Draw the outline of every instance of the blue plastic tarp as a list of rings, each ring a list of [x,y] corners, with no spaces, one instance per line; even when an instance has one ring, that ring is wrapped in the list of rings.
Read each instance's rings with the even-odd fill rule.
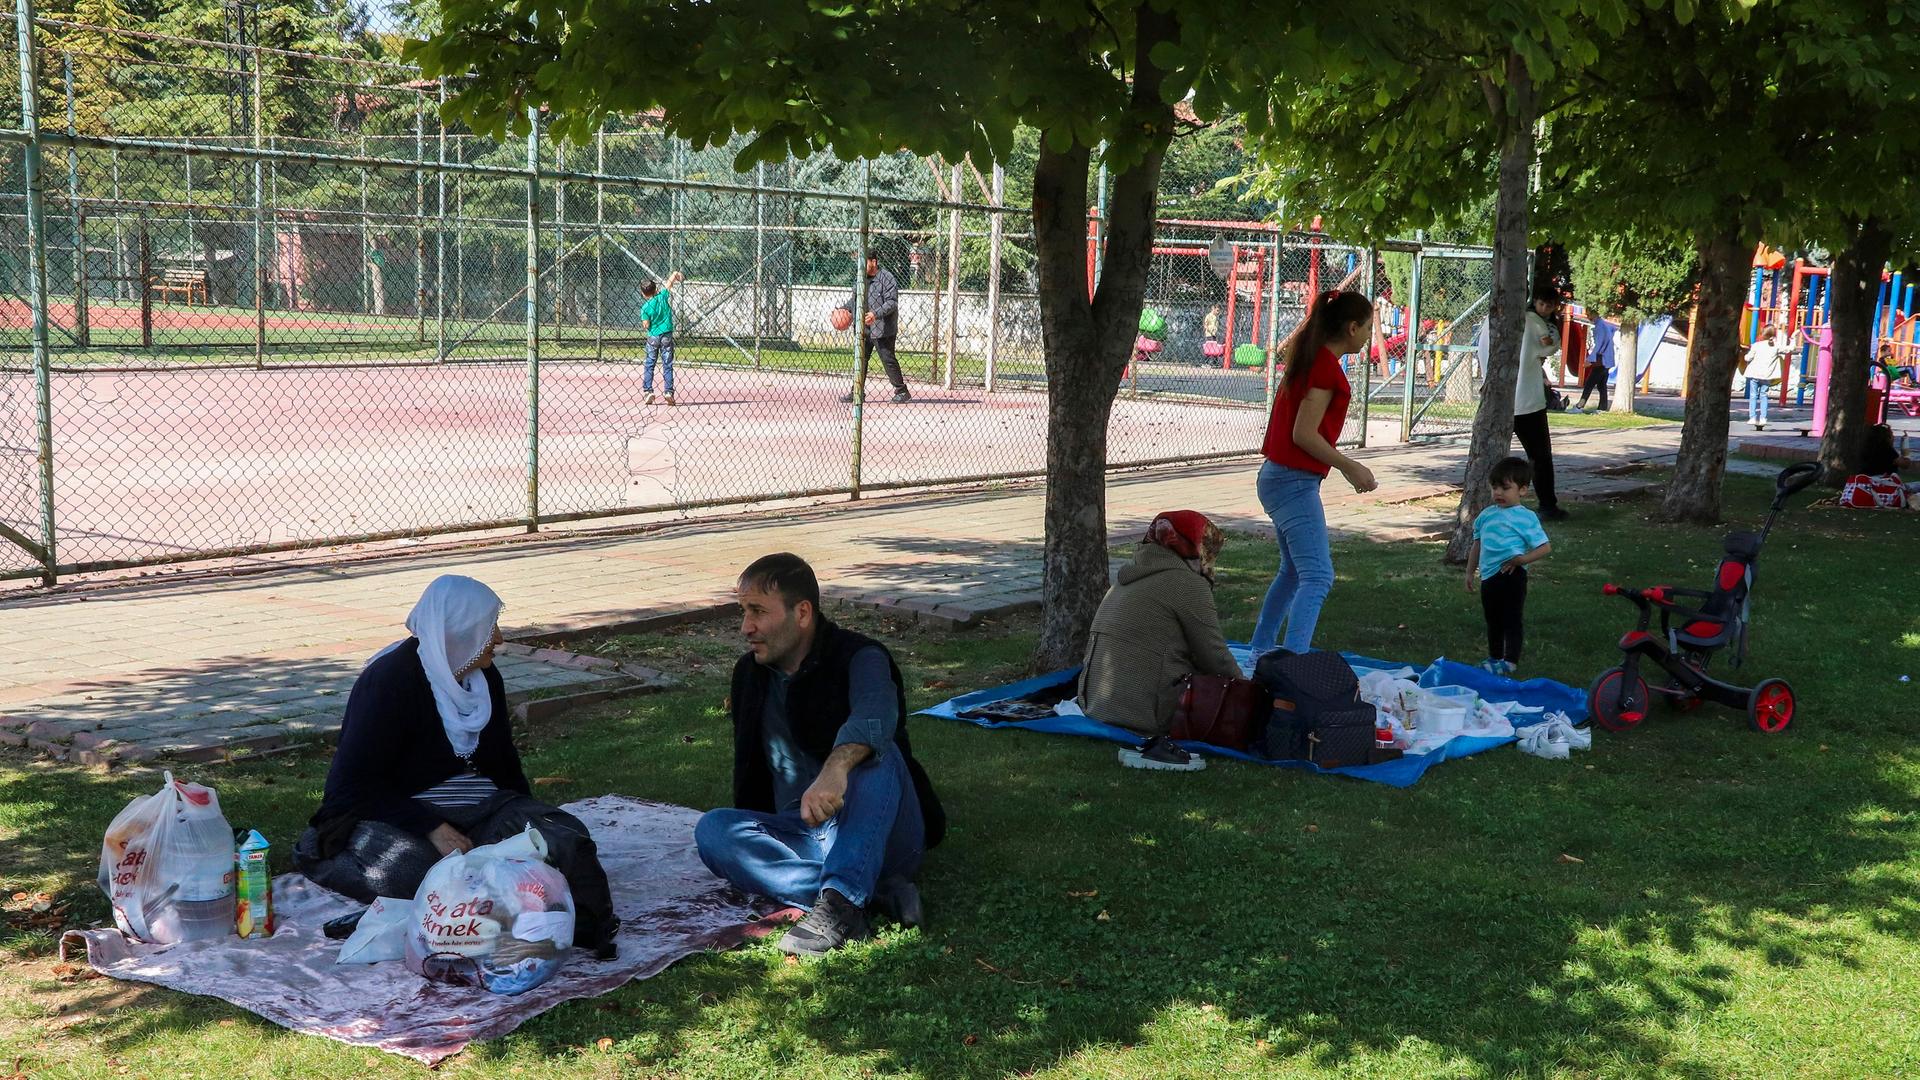
[[[1143,741],[1138,733],[1082,715],[1044,717],[1021,722],[959,717],[961,712],[1067,684],[1078,678],[1078,667],[960,696],[915,714],[957,720],[990,730],[1013,729],[1049,734],[1078,736],[1131,745]],[[1477,668],[1440,658],[1416,674],[1421,686],[1455,685],[1470,688],[1490,703],[1514,702],[1543,712],[1517,717],[1519,727],[1543,719],[1547,713],[1564,712],[1577,724],[1587,717],[1583,693],[1548,678],[1517,681],[1490,674]],[[1483,737],[1462,735],[1429,752],[1372,765],[1323,769],[1305,761],[1274,761],[1253,754],[1186,740],[1180,744],[1189,750],[1259,764],[1297,768],[1352,777],[1402,788],[1412,786],[1427,770],[1442,761],[1468,756],[1515,741],[1514,737]],[[1358,673],[1411,667],[1349,653],[1342,654]],[[1233,646],[1244,669],[1251,665],[1245,646]]]

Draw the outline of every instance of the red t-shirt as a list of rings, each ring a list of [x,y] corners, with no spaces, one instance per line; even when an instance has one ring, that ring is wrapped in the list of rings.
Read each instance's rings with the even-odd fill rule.
[[[1336,355],[1324,346],[1316,355],[1303,389],[1296,396],[1282,386],[1276,394],[1262,449],[1264,457],[1275,464],[1326,476],[1331,468],[1297,446],[1292,435],[1301,400],[1310,389],[1328,389],[1333,394],[1317,430],[1330,445],[1336,444],[1344,425],[1351,395],[1350,385]]]

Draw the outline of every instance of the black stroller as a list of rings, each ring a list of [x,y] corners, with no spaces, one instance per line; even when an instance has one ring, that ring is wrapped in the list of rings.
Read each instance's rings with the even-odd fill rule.
[[[1794,719],[1795,698],[1787,681],[1769,677],[1750,689],[1708,676],[1707,668],[1715,652],[1731,648],[1730,666],[1738,669],[1745,657],[1750,598],[1758,555],[1788,498],[1813,484],[1822,471],[1818,462],[1793,465],[1776,476],[1776,493],[1761,532],[1733,532],[1726,537],[1713,591],[1704,591],[1661,586],[1637,590],[1610,584],[1602,586],[1604,595],[1625,597],[1640,609],[1638,626],[1620,639],[1624,662],[1600,674],[1588,693],[1589,712],[1597,724],[1611,731],[1628,731],[1645,719],[1654,692],[1682,711],[1690,711],[1708,700],[1746,713],[1752,729],[1765,733],[1782,733]],[[1639,668],[1644,659],[1667,671],[1671,681],[1651,692]],[[1649,632],[1654,608],[1659,608],[1660,635]],[[1680,598],[1701,601],[1697,609],[1680,605]]]

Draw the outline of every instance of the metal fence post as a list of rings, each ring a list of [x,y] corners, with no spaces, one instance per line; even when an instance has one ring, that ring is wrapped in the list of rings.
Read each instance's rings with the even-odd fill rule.
[[[1410,442],[1413,433],[1415,386],[1418,365],[1421,286],[1424,255],[1424,234],[1416,233],[1416,240],[1419,245],[1412,254],[1406,341],[1402,371],[1403,381],[1401,423],[1401,443]]]
[[[116,298],[122,300],[129,298],[131,294],[126,281],[126,261],[123,222],[124,211],[120,206],[120,185],[118,151],[114,149],[110,153],[111,181],[111,193],[116,208],[113,215],[114,237],[114,266]]]
[[[43,175],[37,108],[38,89],[34,61],[32,0],[16,0],[16,25],[23,127],[28,139],[23,147],[31,320],[31,343],[35,381],[41,512],[41,539],[37,551],[28,548],[42,563],[42,581],[48,585],[56,584],[56,544],[54,510],[50,367]]]
[[[69,208],[73,231],[74,263],[74,337],[77,345],[84,348],[90,345],[89,292],[87,278],[87,257],[85,241],[85,217],[79,194],[78,147],[70,141],[67,151]],[[70,51],[63,54],[63,65],[68,135],[78,135],[77,126],[73,60]]]
[[[1369,423],[1370,403],[1372,397],[1373,359],[1371,345],[1381,340],[1381,329],[1375,319],[1372,330],[1368,350],[1363,356],[1360,368],[1362,375],[1362,412],[1359,445],[1364,448],[1367,444]],[[1377,250],[1370,246],[1366,251],[1365,294],[1371,303],[1377,296],[1376,267],[1378,263]]]
[[[984,391],[990,393],[995,389],[1000,338],[1001,268],[1004,225],[1004,215],[997,209],[992,212],[990,227],[990,256],[987,305],[988,309],[988,332],[984,376]],[[991,203],[997,208],[1003,205],[1005,172],[1002,166],[997,163],[993,166]]]
[[[565,298],[567,293],[565,265],[568,251],[566,236],[566,180],[557,178],[554,184],[555,230],[555,245],[556,253],[552,324],[554,328],[552,339],[558,344],[563,338]],[[564,173],[566,168],[565,143],[556,140],[553,145],[557,173]]]
[[[426,337],[426,297],[424,217],[425,203],[425,175],[416,167],[424,161],[424,97],[416,93],[415,122],[415,168],[414,172],[416,195],[414,220],[415,228],[416,284],[416,344],[424,344]]]
[[[1279,358],[1278,310],[1280,301],[1280,286],[1282,246],[1281,237],[1277,229],[1274,234],[1271,273],[1272,280],[1269,309],[1269,322],[1265,363],[1265,399],[1267,407],[1270,411],[1276,392],[1276,371]]]
[[[538,319],[539,303],[538,219],[539,199],[539,116],[536,107],[528,109],[529,129],[526,150],[527,178],[525,236],[526,255],[525,340],[527,368],[527,474],[526,479],[527,531],[536,532],[539,524],[539,457],[540,381]]]
[[[859,205],[858,249],[855,264],[855,309],[852,313],[852,326],[855,336],[855,352],[850,461],[850,498],[858,500],[861,487],[865,390],[870,352],[864,318],[866,312],[868,283],[865,269],[869,248],[871,169],[871,159],[862,159],[862,196]]]
[[[959,303],[959,267],[962,244],[962,226],[961,211],[956,207],[949,212],[948,273],[948,298],[943,387],[951,391],[956,385],[958,313]],[[951,167],[950,191],[955,204],[964,202],[962,169],[958,163]]]
[[[435,231],[435,279],[436,362],[446,362],[445,239],[445,223],[447,211],[446,172],[443,168],[436,173],[437,211]],[[438,81],[437,134],[437,160],[442,167],[446,164],[447,133],[444,112],[446,97],[445,79]]]
[[[765,180],[765,162],[757,162],[755,166],[754,293],[752,306],[753,332],[753,352],[755,368],[759,368],[763,361],[763,311],[765,287],[765,252],[764,248],[765,216],[764,194]]]
[[[594,357],[596,362],[603,360],[605,315],[604,304],[604,182],[596,178],[594,185],[595,201]],[[604,143],[604,122],[595,131],[595,176],[605,176]]]
[[[368,211],[368,192],[369,170],[362,166],[356,170],[359,175],[359,197],[360,203],[359,226],[361,255],[360,278],[361,310],[363,314],[384,314],[384,302],[376,304],[373,296],[371,246]],[[359,135],[359,152],[363,159],[367,157],[367,140],[364,130]]]
[[[255,333],[254,344],[256,367],[263,367],[266,340],[265,297],[267,278],[265,223],[265,186],[262,161],[256,157],[252,164],[253,200],[253,237]],[[262,148],[264,126],[263,113],[262,53],[257,45],[252,51],[252,144],[256,151]]]

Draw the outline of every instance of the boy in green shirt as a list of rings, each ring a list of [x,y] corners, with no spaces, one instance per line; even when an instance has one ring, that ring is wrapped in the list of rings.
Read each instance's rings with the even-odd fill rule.
[[[676,270],[668,277],[664,289],[652,278],[641,283],[641,293],[647,299],[641,313],[641,327],[647,334],[642,388],[648,405],[656,402],[652,390],[656,362],[664,368],[664,404],[675,405],[673,364],[674,358],[672,288],[683,280],[683,275]]]

